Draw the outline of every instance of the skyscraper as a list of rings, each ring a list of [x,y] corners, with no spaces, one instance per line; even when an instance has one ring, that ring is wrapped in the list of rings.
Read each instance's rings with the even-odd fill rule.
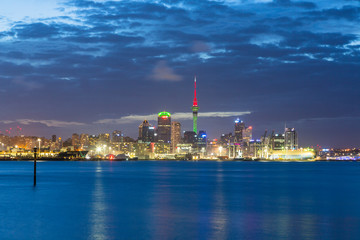
[[[158,115],[158,121],[157,136],[158,142],[170,143],[171,139],[171,114],[168,112],[163,111],[165,112],[160,112]]]
[[[234,138],[234,142],[241,143],[243,140],[243,135],[245,128],[245,123],[238,118],[238,119],[235,120],[235,127]]]
[[[284,134],[273,134],[271,137],[270,143],[271,141],[271,146],[272,150],[276,150],[274,151],[280,150],[284,150],[284,144],[285,138]]]
[[[251,138],[252,140],[252,128],[253,130],[252,126],[250,126],[246,127],[243,131],[243,142],[248,142],[246,143],[250,142]]]
[[[197,130],[197,125],[198,111],[199,109],[197,100],[196,89],[196,77],[195,75],[194,84],[194,97],[192,109],[193,113],[193,130],[196,134],[198,133]]]
[[[185,131],[184,133],[184,137],[183,142],[185,143],[192,144],[196,143],[197,138],[197,134],[195,132],[191,131]]]
[[[73,133],[75,134],[72,134],[71,143],[72,146],[74,146],[74,148],[78,148],[80,144],[80,137],[77,133]]]
[[[143,142],[154,142],[154,127],[146,120],[144,120],[139,126],[139,138],[137,138]]]
[[[171,142],[172,152],[175,152],[177,144],[179,144],[181,140],[181,124],[178,122],[175,121],[171,123]]]
[[[296,133],[295,128],[285,128],[285,149],[290,150],[294,150],[298,149],[298,140],[297,131]]]
[[[83,149],[87,149],[89,146],[89,135],[87,134],[80,134],[80,148]]]

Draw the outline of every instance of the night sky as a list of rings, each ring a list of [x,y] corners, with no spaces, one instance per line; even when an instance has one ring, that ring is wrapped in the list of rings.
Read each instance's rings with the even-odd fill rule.
[[[285,125],[296,128],[299,133],[299,144],[303,146],[320,145],[324,147],[359,147],[360,133],[360,0],[319,0],[315,1],[267,0],[243,0],[207,1],[203,0],[169,1],[115,1],[17,0],[0,2],[0,109],[1,131],[18,126],[24,128],[21,134],[50,137],[53,133],[66,138],[74,132],[96,134],[120,129],[126,135],[137,137],[138,126],[145,118],[155,125],[154,114],[164,110],[174,113],[172,120],[181,121],[183,130],[192,130],[191,111],[194,75],[198,76],[199,128],[206,130],[210,138],[218,138],[220,134],[233,131],[234,120],[239,117],[254,128],[253,137],[259,139],[266,129],[282,132]]]

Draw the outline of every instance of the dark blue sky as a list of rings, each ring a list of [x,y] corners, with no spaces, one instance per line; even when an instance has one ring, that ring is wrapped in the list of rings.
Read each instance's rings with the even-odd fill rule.
[[[191,108],[193,93],[193,76],[198,75],[198,99],[200,108],[199,129],[206,129],[210,137],[216,138],[222,133],[233,131],[233,121],[239,115],[247,124],[254,126],[254,138],[259,138],[265,129],[281,132],[285,125],[298,128],[300,145],[307,146],[319,144],[324,147],[359,146],[360,134],[360,93],[360,1],[350,0],[337,1],[319,0],[315,1],[265,0],[191,1],[81,1],[51,0],[46,2],[39,0],[20,0],[15,2],[0,3],[0,88],[1,130],[22,126],[24,135],[38,135],[48,137],[52,134],[67,137],[74,132],[96,134],[118,129],[131,136],[136,136],[138,126],[144,118],[152,119],[155,113],[164,110],[174,113],[173,119],[181,122],[184,130],[191,130]]]

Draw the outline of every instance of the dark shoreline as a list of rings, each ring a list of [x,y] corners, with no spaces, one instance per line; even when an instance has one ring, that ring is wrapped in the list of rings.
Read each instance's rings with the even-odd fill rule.
[[[122,159],[112,159],[114,160],[106,159],[100,159],[95,158],[91,159],[77,158],[70,159],[58,158],[38,158],[37,161],[80,161],[84,162],[105,161],[103,162],[112,161],[117,161],[115,162],[124,161],[175,161],[183,161],[194,162],[198,161],[217,162],[360,162],[360,160],[329,160],[325,159],[309,160],[277,160],[257,159],[253,160],[253,159],[218,159],[200,159],[196,160],[176,159]],[[0,162],[3,161],[13,161],[11,162],[20,161],[34,161],[34,159],[32,158],[0,158]]]

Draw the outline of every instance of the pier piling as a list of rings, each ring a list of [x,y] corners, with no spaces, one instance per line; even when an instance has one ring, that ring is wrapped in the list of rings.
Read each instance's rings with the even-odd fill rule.
[[[37,149],[35,146],[34,151],[34,188],[36,185],[36,168],[37,154]]]

